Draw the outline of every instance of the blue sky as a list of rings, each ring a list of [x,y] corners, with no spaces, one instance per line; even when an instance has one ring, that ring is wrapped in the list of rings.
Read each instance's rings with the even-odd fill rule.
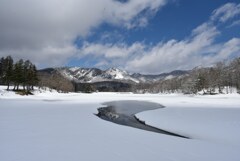
[[[112,67],[116,67],[133,72],[137,72],[149,74],[155,74],[180,69],[191,69],[197,66],[207,66],[214,65],[217,61],[229,60],[240,56],[240,3],[236,0],[231,1],[223,0],[212,1],[206,0],[197,1],[189,0],[130,0],[126,1],[108,0],[91,0],[87,1],[71,0],[67,1],[61,0],[43,0],[40,2],[36,0],[31,1],[25,0],[11,0],[7,1],[0,1],[0,47],[0,56],[11,55],[16,59],[21,58],[32,60],[40,68],[55,66],[70,66],[95,67],[104,69]],[[25,11],[24,7],[31,5],[31,9]]]
[[[207,0],[196,1],[190,0],[178,0],[170,2],[154,15],[151,17],[149,19],[148,25],[144,27],[137,27],[129,30],[120,26],[115,26],[108,24],[104,24],[100,26],[93,30],[93,34],[85,39],[88,41],[101,41],[101,37],[103,33],[108,32],[116,33],[122,36],[121,40],[127,43],[133,43],[137,41],[145,41],[150,44],[153,43],[157,43],[163,40],[175,39],[179,40],[183,39],[190,34],[192,30],[204,22],[208,20],[213,10],[219,7],[224,4],[228,3],[230,1],[224,0],[211,1]],[[226,34],[239,36],[239,31],[230,29]],[[119,41],[118,36],[115,40],[114,38],[113,41]],[[235,1],[236,3],[239,1]],[[237,27],[233,28],[237,29]]]

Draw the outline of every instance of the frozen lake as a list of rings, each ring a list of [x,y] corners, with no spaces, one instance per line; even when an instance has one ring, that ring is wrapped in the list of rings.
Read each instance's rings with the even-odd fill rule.
[[[37,92],[32,96],[20,96],[5,91],[0,94],[0,161],[67,161],[65,160],[77,161],[81,160],[88,161],[104,160],[105,161],[157,161],[161,160],[182,161],[201,161],[205,160],[218,161],[240,161],[240,156],[239,152],[240,146],[240,99],[239,95],[197,96],[172,95],[117,93],[96,93],[90,94],[72,93],[64,94],[45,92],[41,93]],[[136,116],[148,124],[152,126],[185,136],[194,136],[189,139],[151,132],[144,130],[116,124],[100,119],[93,114],[98,112],[98,108],[105,102],[119,101],[122,100],[135,100],[151,102],[157,104],[156,109],[161,104],[164,108],[140,112],[144,109],[140,108]],[[125,109],[118,109],[120,114]],[[136,112],[131,109],[132,114]]]

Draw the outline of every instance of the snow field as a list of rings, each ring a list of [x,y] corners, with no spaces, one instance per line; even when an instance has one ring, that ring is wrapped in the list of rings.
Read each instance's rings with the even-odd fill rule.
[[[239,138],[239,123],[240,119],[239,114],[240,96],[236,94],[211,96],[195,96],[193,97],[181,95],[138,94],[124,93],[96,93],[90,94],[72,93],[62,94],[54,92],[37,92],[32,96],[19,96],[1,89],[0,100],[0,160],[5,161],[80,161],[78,160],[91,161],[101,160],[108,161],[161,161],[159,160],[168,161],[240,161],[240,156],[239,151],[240,147]],[[139,113],[137,116],[154,126],[174,131],[192,136],[194,139],[185,139],[141,130],[115,124],[100,119],[93,114],[97,112],[97,108],[102,106],[101,103],[115,100],[142,100],[160,103],[167,108]]]

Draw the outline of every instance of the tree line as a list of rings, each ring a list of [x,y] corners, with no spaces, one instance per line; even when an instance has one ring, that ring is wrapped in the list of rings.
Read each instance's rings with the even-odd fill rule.
[[[141,90],[145,92],[156,93],[170,93],[179,92],[187,94],[195,94],[201,91],[204,94],[210,94],[223,93],[224,90],[227,93],[233,93],[232,89],[237,89],[237,92],[240,93],[240,57],[228,62],[219,62],[214,65],[215,66],[202,68],[194,68],[186,75],[166,80],[161,80],[152,84],[141,85],[142,88],[138,88],[137,91]]]
[[[28,60],[24,61],[23,59],[18,60],[15,64],[11,56],[6,56],[8,57],[2,57],[0,60],[0,84],[8,85],[7,86],[7,90],[9,90],[10,86],[10,85],[14,85],[13,90],[19,90],[19,86],[22,85],[24,91],[28,91],[33,90],[35,84],[36,86],[38,82],[37,71],[37,69],[35,65]]]

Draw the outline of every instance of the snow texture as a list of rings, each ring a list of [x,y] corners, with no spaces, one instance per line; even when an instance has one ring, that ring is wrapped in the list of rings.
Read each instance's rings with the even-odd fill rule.
[[[186,96],[178,94],[167,95],[153,94],[109,93],[95,93],[91,94],[73,93],[60,94],[54,91],[36,91],[34,96],[20,96],[3,89],[7,87],[0,87],[0,161],[80,161],[78,160],[90,161],[102,160],[107,161],[200,161],[240,161],[240,155],[239,151],[240,147],[239,137],[240,131],[240,96],[236,94],[208,96]],[[162,104],[166,108],[139,113],[137,116],[151,125],[188,135],[194,139],[187,139],[155,133],[116,124],[102,120],[95,116],[98,107],[103,107],[102,103],[116,100],[137,100],[148,101]]]

